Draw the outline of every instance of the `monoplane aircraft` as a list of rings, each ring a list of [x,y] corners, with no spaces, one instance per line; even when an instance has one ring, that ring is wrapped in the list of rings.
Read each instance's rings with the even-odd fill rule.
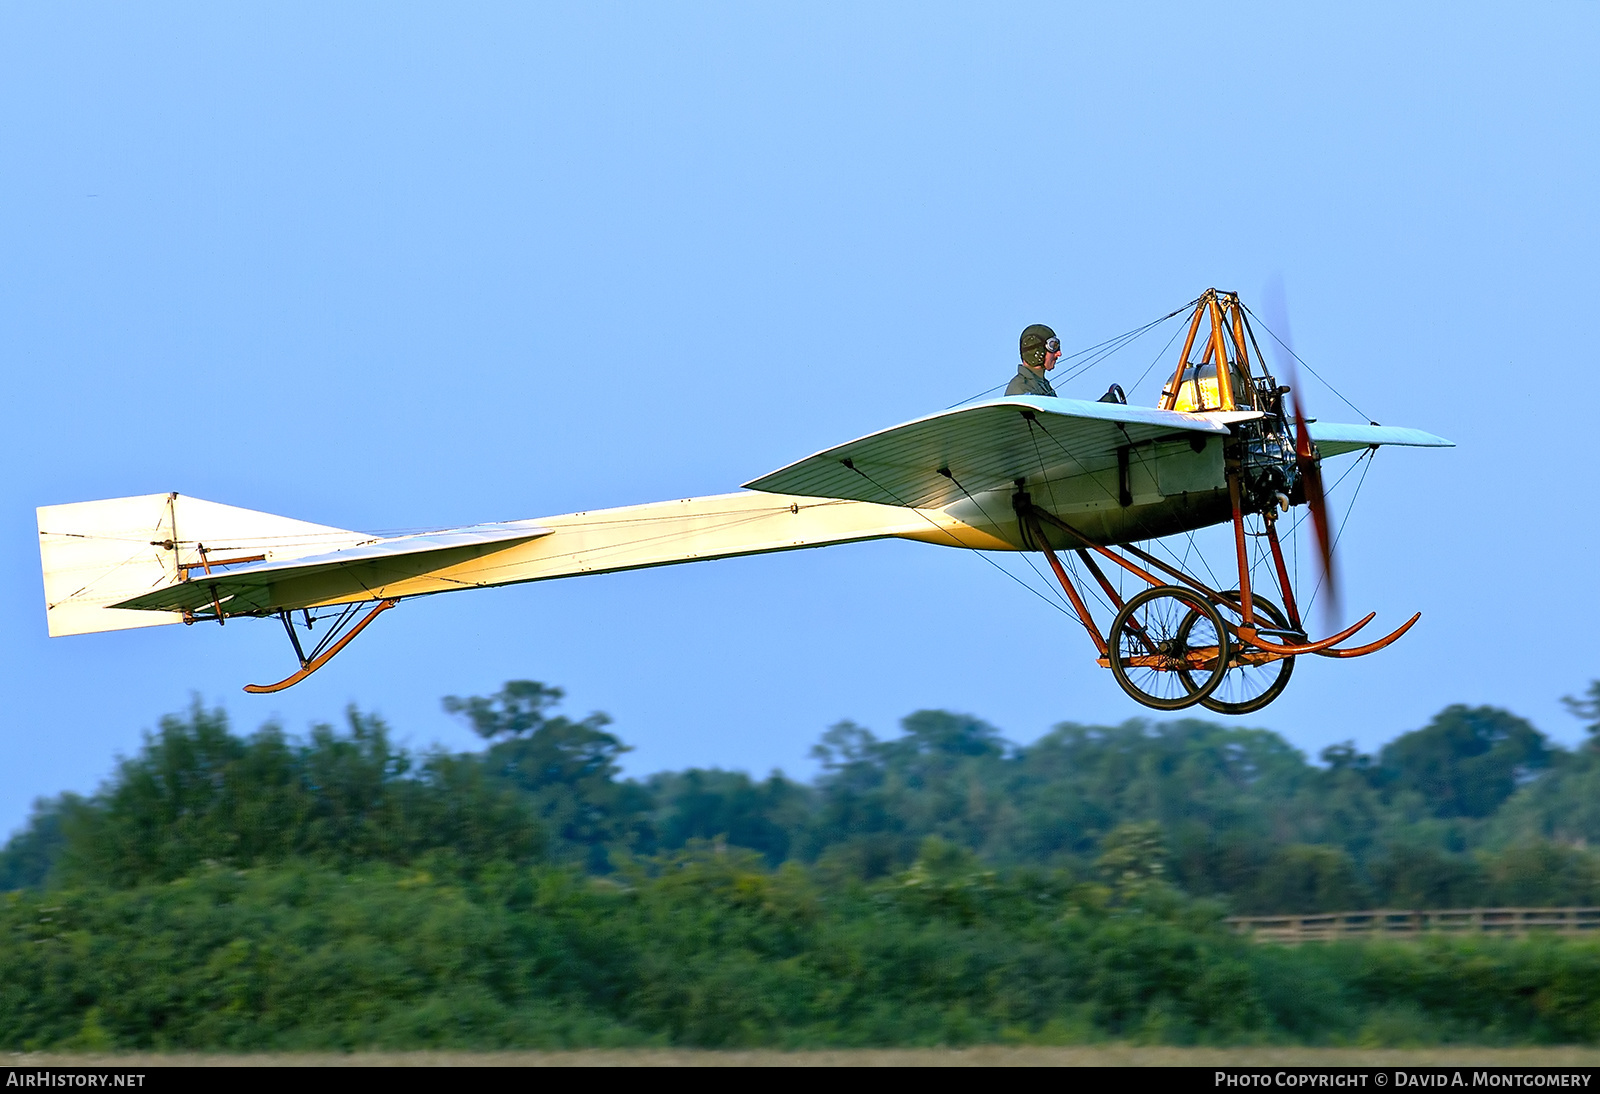
[[[49,632],[53,636],[157,625],[276,617],[285,630],[299,668],[277,683],[245,686],[252,693],[281,691],[320,669],[380,614],[413,596],[881,538],[900,538],[970,550],[1041,553],[1099,657],[1126,693],[1146,706],[1169,711],[1197,704],[1228,715],[1259,710],[1283,692],[1297,656],[1356,657],[1384,648],[1412,628],[1419,616],[1364,646],[1341,646],[1375,616],[1313,641],[1304,623],[1277,527],[1297,505],[1309,510],[1324,581],[1331,581],[1331,537],[1320,461],[1385,445],[1446,448],[1451,442],[1413,428],[1311,421],[1295,406],[1296,395],[1266,372],[1248,312],[1234,293],[1207,290],[1193,304],[1182,352],[1156,407],[1126,406],[1115,393],[1100,401],[1032,396],[998,398],[950,409],[829,448],[746,483],[742,492],[382,538],[167,493],[46,507],[37,510]],[[1173,552],[1159,558],[1160,541],[1214,525],[1232,525],[1235,579],[1227,589],[1201,583]],[[1088,600],[1112,617],[1103,630]]]

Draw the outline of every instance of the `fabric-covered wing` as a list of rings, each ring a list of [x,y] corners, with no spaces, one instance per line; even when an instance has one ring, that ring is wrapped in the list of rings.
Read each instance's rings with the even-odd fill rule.
[[[1380,445],[1391,445],[1413,447],[1455,447],[1453,442],[1418,429],[1360,424],[1328,423],[1314,421],[1309,423],[1309,432],[1321,455],[1326,458]]]
[[[1118,447],[1175,435],[1228,435],[1228,422],[1260,416],[1254,411],[1205,416],[1115,404],[1036,396],[1022,396],[999,399],[926,417],[836,446],[744,484],[750,489],[803,496],[837,498],[924,508],[945,506],[965,496],[999,488],[1019,479],[1074,475],[1089,465],[1101,465]]]
[[[190,580],[120,602],[116,608],[175,611],[202,609],[220,601],[228,615],[275,610],[283,604],[273,590],[313,578],[327,579],[337,571],[335,583],[356,592],[433,570],[550,534],[551,530],[528,520],[466,527],[438,532],[371,541],[345,549],[314,556],[241,565],[207,574],[191,570]]]

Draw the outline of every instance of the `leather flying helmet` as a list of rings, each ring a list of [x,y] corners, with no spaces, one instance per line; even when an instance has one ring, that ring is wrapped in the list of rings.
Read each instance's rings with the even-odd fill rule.
[[[1050,327],[1042,324],[1033,324],[1024,329],[1020,338],[1020,349],[1021,359],[1024,363],[1037,368],[1044,365],[1047,352],[1060,352],[1060,342],[1055,333]]]

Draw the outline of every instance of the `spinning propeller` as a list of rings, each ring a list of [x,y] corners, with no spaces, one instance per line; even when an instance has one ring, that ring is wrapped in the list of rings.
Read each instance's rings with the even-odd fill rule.
[[[1310,434],[1293,352],[1283,282],[1275,276],[1266,286],[1264,302],[1276,329],[1273,333],[1279,345],[1277,353],[1282,371],[1289,379],[1290,411],[1294,423],[1296,461],[1317,544],[1320,584],[1326,589],[1325,614],[1331,621],[1339,617],[1338,583],[1333,558],[1333,532],[1320,465]]]

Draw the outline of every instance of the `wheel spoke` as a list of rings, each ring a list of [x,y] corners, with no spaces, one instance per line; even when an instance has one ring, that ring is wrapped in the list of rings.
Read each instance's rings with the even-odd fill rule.
[[[1226,674],[1230,643],[1218,611],[1198,593],[1175,586],[1159,586],[1130,599],[1117,614],[1109,634],[1108,660],[1119,685],[1139,703],[1160,710],[1178,710],[1203,700],[1217,688]]]
[[[1223,678],[1214,691],[1201,700],[1205,707],[1218,713],[1238,715],[1260,710],[1276,699],[1286,687],[1293,669],[1294,657],[1272,657],[1248,646],[1239,646],[1234,649]],[[1253,608],[1260,620],[1277,628],[1287,628],[1289,624],[1282,612],[1275,604],[1258,595],[1253,595]],[[1195,612],[1186,623],[1185,639],[1198,646],[1213,624],[1201,613]],[[1241,621],[1237,591],[1223,593],[1225,599],[1216,606],[1228,626],[1237,627]]]

